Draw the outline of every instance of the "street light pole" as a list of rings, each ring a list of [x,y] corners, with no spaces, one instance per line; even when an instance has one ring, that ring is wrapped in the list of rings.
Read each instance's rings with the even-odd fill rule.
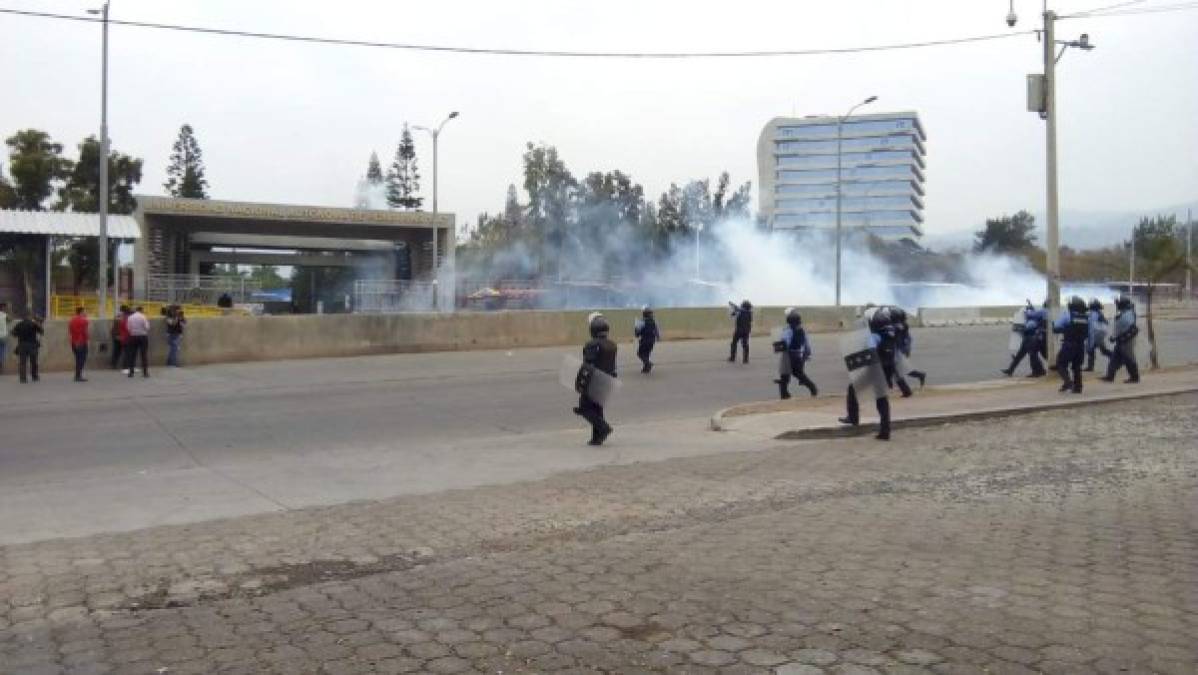
[[[439,135],[446,124],[451,120],[459,116],[459,112],[453,110],[439,126],[432,128],[420,126],[413,127],[430,133],[433,143],[433,186],[432,209],[433,225],[432,248],[432,267],[431,272],[433,288],[433,308],[437,309],[439,302],[438,295],[439,289],[437,277],[438,273],[438,241],[439,235],[438,212],[438,151]]]
[[[108,169],[109,143],[107,123],[108,77],[108,29],[109,3],[105,2],[101,10],[89,10],[89,13],[102,15],[102,66],[99,185],[99,199],[98,276],[97,280],[99,307],[96,315],[102,317],[107,316],[106,308],[108,285],[107,281],[108,271],[108,230],[107,226],[109,183]]]
[[[844,115],[837,118],[837,159],[836,182],[836,214],[835,271],[835,306],[839,307],[841,303],[842,267],[842,229],[841,217],[842,205],[842,149],[843,123],[857,108],[877,100],[877,96],[872,96],[855,105]]]

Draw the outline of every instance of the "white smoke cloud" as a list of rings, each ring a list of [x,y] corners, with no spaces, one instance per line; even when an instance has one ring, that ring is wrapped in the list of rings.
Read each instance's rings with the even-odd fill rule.
[[[598,241],[569,241],[562,251],[548,254],[555,260],[560,257],[564,281],[571,283],[609,281],[618,292],[601,296],[574,291],[545,294],[545,306],[591,307],[606,301],[618,306],[716,306],[746,298],[757,305],[790,306],[832,305],[835,301],[835,240],[824,232],[764,231],[746,219],[720,222],[702,237],[697,257],[693,237],[676,237],[672,253],[663,260],[646,257],[646,243],[632,227],[616,226]],[[871,253],[862,238],[850,236],[843,241],[841,303],[846,305],[893,304],[909,307],[1011,305],[1043,301],[1046,280],[1021,258],[986,254],[965,254],[947,273],[948,279],[926,277],[915,281],[900,279],[882,258]],[[464,269],[464,277],[496,284],[506,278],[528,278],[539,267],[535,252],[521,242],[495,252],[489,269]],[[556,277],[543,282],[548,289],[555,287]]]

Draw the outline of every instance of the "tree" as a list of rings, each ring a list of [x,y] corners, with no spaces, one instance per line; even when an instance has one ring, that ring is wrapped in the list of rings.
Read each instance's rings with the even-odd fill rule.
[[[172,149],[167,170],[168,179],[163,185],[171,196],[185,198],[208,199],[207,191],[208,183],[206,179],[201,150],[192,128],[189,124],[183,124]]]
[[[558,155],[556,147],[528,142],[523,156],[524,174],[524,187],[529,200],[525,225],[531,238],[540,246],[540,269],[544,272],[548,246],[552,246],[560,252],[569,219],[572,195],[577,182]]]
[[[16,208],[18,201],[18,197],[15,190],[4,174],[2,166],[0,169],[0,209],[9,209]]]
[[[1151,370],[1159,369],[1158,351],[1153,321],[1153,300],[1155,290],[1161,283],[1187,269],[1189,265],[1186,259],[1185,243],[1181,236],[1182,231],[1173,215],[1165,216],[1159,215],[1153,218],[1142,218],[1133,233],[1137,267],[1146,283],[1146,327],[1150,349],[1149,354]]]
[[[99,211],[99,174],[100,142],[93,136],[88,136],[79,146],[79,160],[74,163],[64,185],[58,191],[59,198],[54,209],[93,213]],[[130,214],[137,207],[132,193],[142,177],[143,161],[111,150],[108,163],[109,193],[108,204],[109,212],[119,214]]]
[[[366,174],[366,181],[372,185],[384,185],[385,179],[377,153],[372,151],[370,157]]]
[[[1024,253],[1035,246],[1036,236],[1034,232],[1034,217],[1022,209],[1013,216],[1005,216],[985,220],[985,228],[975,233],[974,251],[996,253]]]
[[[5,140],[9,149],[10,169],[16,195],[15,207],[28,210],[43,210],[43,203],[54,191],[55,187],[71,171],[71,162],[61,156],[63,149],[62,144],[54,142],[46,132],[33,129],[24,129]]]
[[[509,184],[507,191],[504,212],[504,219],[513,229],[517,229],[521,226],[523,219],[523,207],[519,204],[517,191],[514,184]]]
[[[394,160],[386,176],[386,200],[391,207],[407,210],[418,210],[424,201],[418,196],[420,179],[414,143],[408,125],[405,123],[401,138],[397,148]]]

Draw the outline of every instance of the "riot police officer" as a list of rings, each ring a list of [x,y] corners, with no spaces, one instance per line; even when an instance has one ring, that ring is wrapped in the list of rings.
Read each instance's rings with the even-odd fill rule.
[[[1139,372],[1135,352],[1135,344],[1138,331],[1136,310],[1130,298],[1125,294],[1121,294],[1116,301],[1116,309],[1114,335],[1109,338],[1115,346],[1112,356],[1109,361],[1106,376],[1100,379],[1107,382],[1113,382],[1116,374],[1120,368],[1126,366],[1130,378],[1124,382],[1130,384],[1139,382]]]
[[[1073,296],[1053,325],[1053,332],[1063,336],[1055,366],[1062,380],[1061,392],[1071,391],[1078,394],[1082,393],[1082,369],[1085,357],[1085,348],[1089,333],[1089,320],[1086,302],[1080,296]]]
[[[592,338],[583,346],[583,362],[587,365],[614,378],[617,376],[616,369],[617,345],[608,338],[610,328],[606,319],[601,313],[593,313],[588,318],[589,331]],[[603,406],[590,398],[585,391],[581,391],[578,407],[574,408],[573,412],[587,420],[592,425],[592,437],[588,444],[595,446],[601,445],[612,432],[612,428],[605,419]]]
[[[868,308],[864,316],[868,332],[863,347],[874,352],[880,360],[881,376],[885,380],[873,387],[872,392],[876,398],[876,406],[879,416],[879,431],[876,438],[880,440],[889,440],[891,430],[890,407],[885,382],[891,380],[894,372],[895,333],[888,307]],[[859,424],[859,403],[855,384],[849,384],[846,400],[846,416],[839,419],[840,423],[855,426]],[[846,355],[846,365],[851,357]]]
[[[1046,346],[1044,329],[1048,319],[1046,310],[1036,308],[1029,302],[1024,312],[1025,319],[1022,340],[1018,351],[1013,358],[1009,367],[1001,371],[1007,376],[1011,376],[1025,355],[1029,357],[1031,368],[1030,377],[1043,377],[1046,373],[1041,357],[1045,353]]]
[[[649,360],[656,342],[661,339],[660,332],[656,323],[653,310],[646,305],[642,309],[642,317],[634,325],[634,336],[638,341],[637,355],[643,365],[641,373],[649,373],[652,369],[654,364]]]
[[[780,398],[784,400],[791,397],[788,389],[791,376],[808,389],[812,397],[818,396],[817,386],[805,373],[804,364],[812,355],[810,343],[803,327],[800,313],[794,308],[788,308],[785,313],[786,326],[783,330],[779,341],[775,346],[781,355],[782,364],[786,367],[780,369],[780,377],[774,381],[779,385]]]
[[[1096,298],[1091,298],[1089,305],[1089,329],[1086,346],[1087,354],[1087,364],[1083,371],[1088,372],[1094,372],[1095,366],[1096,352],[1100,352],[1109,359],[1113,357],[1111,350],[1106,347],[1105,342],[1109,329],[1109,325],[1103,313],[1102,303]]]
[[[752,303],[745,298],[738,308],[734,303],[730,302],[731,314],[735,321],[734,334],[732,338],[729,362],[735,362],[738,342],[743,346],[743,363],[747,364],[749,359],[749,339],[752,329]]]

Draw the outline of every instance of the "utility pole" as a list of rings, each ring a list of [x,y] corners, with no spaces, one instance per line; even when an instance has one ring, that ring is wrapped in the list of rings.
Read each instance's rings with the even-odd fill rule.
[[[102,61],[100,146],[99,171],[99,200],[98,275],[97,282],[99,306],[97,313],[98,318],[108,316],[106,309],[108,285],[107,281],[108,271],[108,235],[107,222],[109,194],[108,184],[109,180],[108,171],[109,143],[107,123],[108,77],[108,53],[109,3],[105,2],[101,10],[89,10],[89,13],[102,15]]]
[[[1044,79],[1044,112],[1046,123],[1046,263],[1047,288],[1046,292],[1050,322],[1055,316],[1060,304],[1059,216],[1057,168],[1055,79],[1056,50],[1055,33],[1055,12],[1045,9],[1043,13],[1044,30],[1043,39]],[[1055,343],[1049,338],[1047,354],[1050,364],[1055,357]]]
[[[1129,283],[1128,294],[1129,296],[1133,295],[1134,289],[1135,265],[1135,259],[1136,231],[1133,227],[1133,234],[1131,240],[1129,268]]]
[[[1185,285],[1187,302],[1192,298],[1192,235],[1193,227],[1192,210],[1187,209],[1186,246],[1186,278]]]

